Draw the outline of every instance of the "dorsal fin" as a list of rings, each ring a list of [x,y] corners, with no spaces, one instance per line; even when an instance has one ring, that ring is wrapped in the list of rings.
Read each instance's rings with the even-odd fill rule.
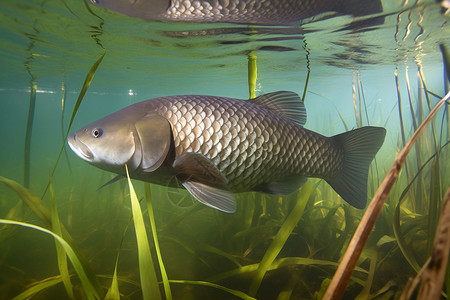
[[[298,94],[288,91],[279,91],[276,92],[265,94],[250,100],[254,103],[261,105],[290,119],[299,125],[303,126],[306,123],[307,117],[306,109]]]

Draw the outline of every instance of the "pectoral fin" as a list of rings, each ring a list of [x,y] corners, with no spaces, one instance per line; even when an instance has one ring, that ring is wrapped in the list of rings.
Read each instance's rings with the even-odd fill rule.
[[[104,187],[113,183],[125,177],[121,176],[123,175],[118,175],[116,176],[98,188],[97,189],[96,191],[98,191]]]
[[[171,126],[167,119],[157,114],[151,113],[140,119],[135,123],[135,127],[138,134],[142,155],[141,168],[147,172],[151,172],[159,168],[167,156],[171,143]]]
[[[224,176],[210,160],[201,154],[195,153],[183,153],[174,161],[174,170],[175,168],[177,178],[181,181],[183,186],[200,202],[210,207],[229,213],[235,212],[236,208],[236,204],[233,193],[229,189],[227,185],[227,180]]]
[[[208,206],[219,210],[225,212],[230,213],[234,213],[236,210],[236,204],[233,193],[228,190],[218,188],[207,185],[202,183],[191,181],[184,181],[183,185],[191,194],[192,196],[200,202]]]

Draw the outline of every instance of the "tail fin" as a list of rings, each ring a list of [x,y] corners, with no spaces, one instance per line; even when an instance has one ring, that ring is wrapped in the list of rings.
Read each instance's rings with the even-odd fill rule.
[[[337,135],[332,137],[333,141],[344,150],[344,163],[338,175],[333,178],[326,179],[329,185],[347,202],[351,205],[357,208],[362,209],[366,207],[367,197],[367,186],[369,166],[383,143],[385,138],[386,130],[381,127],[373,127],[367,126]]]

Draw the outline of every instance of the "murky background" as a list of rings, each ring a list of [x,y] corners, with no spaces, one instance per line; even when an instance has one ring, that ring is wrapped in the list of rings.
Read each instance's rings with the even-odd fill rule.
[[[328,136],[367,124],[386,127],[388,134],[370,173],[368,200],[372,196],[402,146],[402,126],[407,140],[414,130],[414,118],[418,124],[439,99],[423,90],[424,81],[428,90],[442,97],[446,92],[440,44],[450,47],[449,14],[435,1],[382,1],[383,11],[354,20],[353,16],[327,12],[304,20],[296,26],[268,26],[233,24],[160,22],[133,18],[81,1],[7,1],[0,2],[0,175],[24,185],[24,158],[29,150],[29,190],[50,207],[49,193],[45,191],[60,151],[72,112],[86,75],[94,62],[106,52],[74,120],[71,131],[130,104],[154,97],[181,94],[203,94],[248,99],[247,66],[249,52],[257,56],[257,95],[285,89],[303,94],[308,71],[310,76],[305,99],[308,115],[306,127]],[[284,197],[245,193],[237,196],[237,214],[225,214],[197,204],[185,191],[151,185],[154,209],[163,260],[170,280],[207,281],[247,293],[254,273],[244,267],[260,263],[272,240],[299,199],[301,192]],[[433,205],[439,207],[442,196],[449,184],[449,114],[443,108],[409,157],[409,167],[403,171],[367,245],[347,292],[347,297],[399,297],[408,278],[416,275],[415,261],[421,267],[428,257],[434,229],[428,220],[437,217],[429,214]],[[124,234],[131,217],[129,192],[125,182],[115,183],[100,190],[96,189],[115,176],[85,163],[67,148],[53,176],[56,203],[62,222],[93,269],[105,293],[110,285],[116,259],[120,249],[118,271],[120,292],[124,299],[141,299],[135,234],[132,223]],[[362,213],[348,206],[326,183],[311,179],[314,189],[303,214],[262,283],[256,297],[262,299],[310,299],[318,295],[322,283],[332,276]],[[32,229],[6,226],[0,230],[0,299],[11,299],[33,286],[59,276],[55,244],[50,236]],[[47,226],[3,183],[0,187],[0,218]],[[186,283],[171,283],[174,299],[232,299],[232,295],[218,289]],[[35,294],[35,299],[63,299],[68,297],[60,282]],[[34,83],[36,87],[34,116],[29,123],[30,93]],[[77,297],[82,297],[81,285],[70,265],[70,272]],[[401,251],[394,223],[400,226],[407,251]],[[135,181],[138,198],[144,197],[143,183]],[[26,147],[27,124],[32,124],[30,145]],[[397,203],[411,181],[401,207]],[[148,224],[145,201],[141,201],[145,220]],[[394,212],[398,206],[401,213],[397,220]],[[225,272],[239,270],[230,275]]]

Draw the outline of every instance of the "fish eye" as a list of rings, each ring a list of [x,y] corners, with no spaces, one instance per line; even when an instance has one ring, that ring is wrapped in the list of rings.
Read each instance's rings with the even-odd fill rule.
[[[103,132],[104,131],[100,128],[96,128],[92,130],[92,133],[91,133],[94,138],[98,138],[102,136]]]

